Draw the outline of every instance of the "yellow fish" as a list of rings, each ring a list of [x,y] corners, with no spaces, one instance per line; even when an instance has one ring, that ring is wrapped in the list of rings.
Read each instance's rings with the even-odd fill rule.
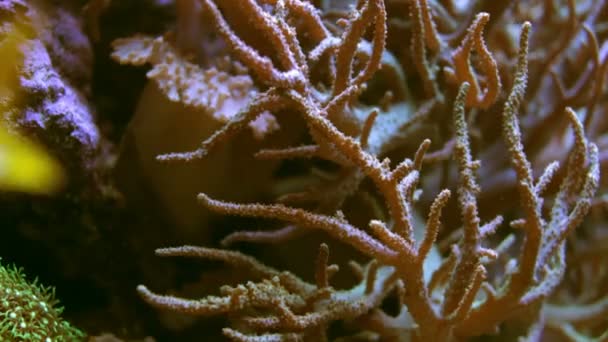
[[[9,133],[5,127],[0,126],[0,190],[5,191],[16,191],[40,194],[48,194],[59,190],[64,182],[64,174],[61,165],[42,148],[36,144],[23,138]]]
[[[47,194],[58,190],[64,182],[64,175],[61,165],[54,159],[41,147],[25,138],[9,132],[9,128],[0,121],[0,191],[15,191]],[[18,86],[18,70],[22,63],[23,57],[19,48],[20,44],[26,40],[31,28],[17,22],[7,22],[0,31],[0,88],[0,120],[10,120],[11,114],[16,108],[20,94]]]

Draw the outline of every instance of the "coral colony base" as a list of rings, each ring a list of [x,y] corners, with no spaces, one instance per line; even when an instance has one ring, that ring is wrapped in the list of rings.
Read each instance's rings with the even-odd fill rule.
[[[147,229],[137,237],[119,241],[129,251],[114,257],[150,275],[145,263],[150,254],[143,244],[155,245],[157,256],[203,260],[196,265],[223,264],[221,268],[206,267],[201,276],[175,280],[177,272],[137,280],[137,294],[169,340],[203,321],[215,321],[196,333],[202,341],[212,336],[234,341],[608,341],[608,265],[607,184],[599,178],[608,165],[608,0],[539,0],[505,1],[429,0],[146,0],[141,3],[175,14],[170,30],[160,35],[138,33],[113,40],[111,58],[120,65],[147,66],[146,81],[128,126],[119,128],[121,147],[115,158],[105,158],[127,208],[140,216],[162,217],[163,230]],[[73,98],[83,114],[51,117],[74,126],[73,132],[93,132],[96,147],[75,155],[79,158],[106,152],[104,130],[98,130],[77,85]],[[85,18],[92,42],[98,42],[114,25],[106,13],[127,2],[90,0],[80,14]],[[145,332],[152,324],[115,331],[96,331],[90,341],[114,341]],[[116,230],[96,228],[95,233],[129,237],[129,223]],[[114,307],[130,306],[116,291],[111,294]],[[28,116],[48,124],[45,107]],[[82,332],[63,322],[66,332],[81,339]],[[89,226],[103,227],[99,216],[88,215]],[[9,268],[10,281],[24,283],[19,272]],[[72,94],[72,82],[53,99]],[[100,163],[81,163],[88,174]],[[35,9],[26,0],[6,2]],[[103,178],[82,176],[79,185]],[[0,14],[11,12],[0,0]],[[52,151],[64,145],[51,139]],[[134,178],[145,190],[130,186]],[[64,36],[54,46],[72,41]],[[0,321],[0,335],[8,330]],[[152,238],[165,231],[166,238]]]

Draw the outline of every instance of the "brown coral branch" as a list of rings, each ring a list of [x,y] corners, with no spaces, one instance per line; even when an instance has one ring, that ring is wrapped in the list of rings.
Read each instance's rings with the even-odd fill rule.
[[[384,260],[389,261],[397,256],[395,252],[387,248],[369,235],[344,221],[338,218],[322,215],[312,213],[301,209],[291,208],[279,204],[273,205],[251,204],[238,204],[214,200],[204,194],[199,194],[198,199],[205,207],[222,214],[246,216],[251,217],[260,217],[276,219],[312,229],[320,229],[341,240],[347,241],[360,251],[368,255]]]
[[[485,278],[486,271],[481,263],[482,249],[480,244],[481,238],[476,197],[479,191],[479,187],[476,182],[474,176],[475,164],[472,159],[465,116],[465,105],[468,92],[469,84],[465,82],[461,86],[454,105],[454,118],[456,133],[455,157],[459,164],[459,199],[463,223],[463,236],[458,261],[455,267],[445,294],[445,299],[442,306],[442,314],[446,317],[457,317],[462,319],[470,309],[476,294]]]
[[[422,263],[434,245],[436,241],[440,225],[441,210],[446,206],[451,194],[449,190],[445,189],[435,199],[432,204],[428,216],[426,226],[425,235],[423,240],[418,248],[417,256]]]
[[[336,57],[336,72],[332,92],[332,97],[337,96],[348,88],[349,85],[357,87],[368,80],[378,67],[383,52],[386,32],[386,13],[384,7],[384,1],[378,0],[371,0],[365,2],[360,10],[352,13],[353,17],[344,33],[341,44],[338,49]],[[374,49],[371,57],[363,71],[356,77],[354,82],[351,80],[353,63],[358,43],[365,32],[365,29],[369,24],[374,22]]]
[[[452,52],[452,56],[454,63],[455,75],[457,82],[467,82],[472,86],[465,102],[468,107],[477,107],[482,109],[486,109],[492,105],[496,101],[501,89],[501,84],[496,61],[488,49],[482,35],[483,29],[489,20],[489,14],[485,13],[478,13],[468,32],[460,46]],[[474,47],[480,57],[481,68],[485,73],[487,78],[486,83],[486,90],[482,91],[470,63],[471,52]]]
[[[269,39],[277,51],[277,54],[285,71],[275,68],[271,59],[265,56],[260,55],[255,49],[245,43],[230,27],[213,1],[209,0],[201,0],[204,10],[210,13],[214,21],[218,32],[242,62],[250,69],[255,72],[260,79],[268,85],[289,88],[302,88],[305,81],[304,76],[297,67],[293,51],[290,50],[290,46],[281,31],[269,16],[256,4],[251,0],[243,2],[245,11],[252,16],[252,21],[256,27],[262,28]]]
[[[193,151],[187,152],[171,153],[157,156],[157,160],[163,162],[169,162],[190,161],[203,158],[214,148],[240,132],[252,121],[264,112],[278,110],[286,106],[285,100],[277,94],[276,89],[272,88],[262,94],[258,95],[255,99],[251,101],[247,107],[238,113],[226,124],[203,142],[199,148]]]
[[[411,46],[413,53],[415,66],[419,75],[422,77],[424,89],[426,94],[433,97],[439,94],[438,86],[435,79],[435,71],[436,67],[430,63],[427,54],[427,47],[431,49],[430,53],[437,52],[431,47],[439,47],[438,40],[438,35],[434,29],[435,27],[430,16],[430,12],[427,1],[422,0],[414,0],[410,2],[410,14],[414,22]],[[430,28],[431,32],[427,32]]]

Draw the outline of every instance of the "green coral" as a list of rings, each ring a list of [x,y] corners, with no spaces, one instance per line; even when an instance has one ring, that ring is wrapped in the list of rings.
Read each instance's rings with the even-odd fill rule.
[[[63,308],[59,306],[54,294],[54,288],[41,286],[36,280],[28,282],[22,270],[14,266],[5,266],[0,263],[0,341],[62,342],[83,341],[86,335],[66,321],[61,318]]]

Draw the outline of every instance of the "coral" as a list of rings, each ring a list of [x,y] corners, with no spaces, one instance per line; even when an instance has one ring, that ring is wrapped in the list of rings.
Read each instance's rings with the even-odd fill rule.
[[[417,0],[306,1],[302,0],[176,0],[177,28],[162,37],[130,37],[115,41],[113,57],[121,63],[154,65],[147,75],[150,80],[133,123],[135,139],[140,149],[158,139],[159,126],[180,130],[159,148],[146,149],[146,157],[172,143],[181,150],[158,151],[156,168],[178,168],[195,164],[204,180],[177,196],[165,195],[170,211],[182,206],[185,195],[195,192],[202,212],[255,219],[276,228],[265,230],[239,230],[223,238],[223,248],[188,246],[157,249],[157,255],[205,258],[247,271],[250,281],[223,286],[218,294],[196,299],[157,294],[142,284],[137,289],[143,300],[156,308],[193,316],[228,315],[230,325],[222,333],[236,341],[318,341],[361,338],[384,340],[455,341],[490,335],[534,341],[555,335],[576,340],[606,337],[605,269],[600,266],[606,254],[580,231],[605,232],[605,184],[600,183],[601,170],[606,168],[606,91],[604,83],[608,61],[606,1],[558,4],[551,1],[527,1],[509,5]],[[273,244],[277,247],[297,245],[296,238],[314,232],[325,241],[318,250],[312,281],[296,275],[300,268],[282,271],[240,251],[223,249],[246,243]],[[335,285],[339,265],[328,265],[330,244],[347,245],[368,261],[349,263],[356,280],[346,287]],[[255,157],[242,164],[257,170],[260,161],[271,165],[246,180],[230,178],[229,167],[245,155]],[[252,184],[267,186],[275,181],[277,199],[270,202],[264,192],[250,192],[254,202],[234,199],[231,192],[248,191]],[[170,194],[177,179],[167,171],[151,177],[156,187]],[[230,151],[245,140],[245,131],[252,130],[261,145]],[[275,173],[279,165],[300,165],[299,171],[281,178]],[[294,263],[308,246],[296,247],[284,256]],[[210,229],[206,215],[193,225]],[[398,308],[395,316],[384,309],[387,302]],[[566,33],[556,41],[550,36],[563,28]],[[579,283],[569,272],[587,274]],[[588,274],[600,268],[598,279]],[[596,291],[582,290],[590,284]],[[591,212],[596,219],[584,219]]]
[[[70,167],[81,172],[93,169],[101,144],[101,139],[92,111],[85,98],[86,85],[90,82],[90,66],[92,56],[88,40],[79,28],[79,21],[62,8],[50,8],[43,3],[33,2],[15,2],[13,6],[2,13],[8,19],[3,23],[10,27],[15,21],[15,28],[7,30],[21,30],[22,36],[18,51],[20,55],[16,72],[7,82],[15,85],[11,87],[14,93],[10,107],[2,112],[2,122],[12,130],[25,134],[45,143],[54,154],[61,155],[63,160],[71,163]]]
[[[275,143],[296,140],[288,136],[282,138],[280,134],[271,135],[289,121],[278,122],[270,112],[266,112],[247,124],[252,134],[250,140],[225,144],[220,152],[206,160],[168,168],[156,162],[156,155],[176,150],[194,148],[201,139],[205,139],[236,115],[260,91],[242,64],[229,58],[226,48],[212,36],[203,33],[198,47],[187,39],[191,31],[189,17],[198,11],[194,8],[184,16],[175,32],[159,37],[139,36],[114,40],[112,58],[122,64],[138,65],[151,64],[152,68],[146,74],[148,82],[139,100],[135,115],[131,121],[123,145],[125,149],[133,149],[132,154],[123,153],[118,163],[130,171],[134,166],[144,170],[146,184],[160,200],[161,204],[178,231],[184,231],[187,238],[199,231],[208,218],[192,200],[196,193],[203,191],[235,200],[252,200],[264,194],[269,187],[270,178],[279,163],[260,163],[254,166],[252,155],[266,137]],[[249,168],[250,182],[238,189],[230,187],[230,174],[237,174],[245,167]],[[184,126],[191,127],[177,137],[172,133]],[[135,197],[127,190],[127,198]],[[205,54],[197,52],[205,47]],[[157,139],[169,135],[170,139]]]
[[[0,310],[0,340],[5,341],[37,341],[41,342],[56,341],[63,341],[68,342],[84,340],[86,335],[61,317],[62,310],[54,296],[54,288],[41,286],[36,280],[29,282],[21,270],[15,266],[5,266],[0,264],[0,289],[2,310]]]

